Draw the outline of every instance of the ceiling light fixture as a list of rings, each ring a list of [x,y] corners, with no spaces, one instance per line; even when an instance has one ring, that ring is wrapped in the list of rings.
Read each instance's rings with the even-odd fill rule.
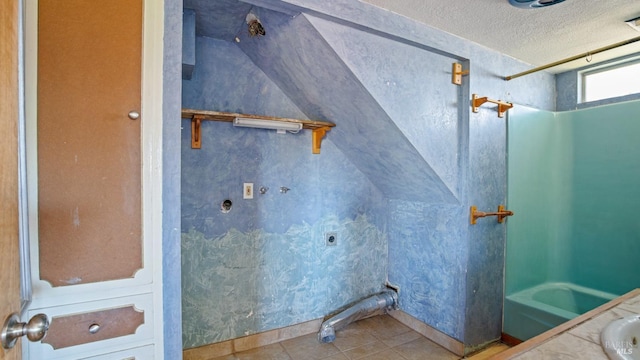
[[[627,24],[637,31],[640,31],[640,17],[639,17],[625,21],[626,25]]]
[[[522,8],[537,8],[549,6],[557,4],[562,2],[565,0],[509,0],[509,3],[514,6]]]
[[[239,127],[246,127],[266,129],[273,129],[278,131],[276,132],[283,135],[287,131],[294,133],[296,133],[302,129],[302,123],[289,122],[285,121],[271,120],[260,119],[246,118],[236,117],[233,122],[233,125]]]
[[[259,36],[263,36],[267,33],[266,32],[263,26],[260,21],[255,14],[251,13],[249,13],[246,17],[246,21],[248,25],[249,33],[250,37]]]

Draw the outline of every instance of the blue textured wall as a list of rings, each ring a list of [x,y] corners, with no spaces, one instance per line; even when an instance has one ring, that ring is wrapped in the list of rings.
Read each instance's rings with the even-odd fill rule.
[[[257,66],[261,68],[306,115],[312,118],[326,119],[340,125],[331,132],[330,140],[389,198],[418,199],[426,202],[445,203],[456,202],[455,196],[407,137],[374,98],[363,83],[356,77],[326,40],[325,34],[305,16],[290,17],[273,11],[261,10],[256,12],[265,26],[270,30],[269,36],[249,38],[245,32],[241,33],[239,45]],[[380,59],[378,49],[370,49],[369,60]],[[377,66],[394,66],[385,62],[377,63]],[[333,24],[332,30],[339,25]],[[355,35],[364,34],[356,31]],[[423,191],[413,191],[419,188]]]
[[[319,318],[353,301],[383,289],[387,271],[387,240],[384,230],[384,197],[358,169],[329,141],[324,141],[321,155],[311,154],[311,133],[281,134],[269,130],[235,128],[229,123],[205,122],[202,126],[202,150],[190,149],[190,122],[183,119],[182,160],[182,235],[184,346],[188,348]],[[191,81],[183,81],[183,104],[187,107],[304,118],[295,105],[232,43],[198,37],[197,48],[198,65]],[[242,182],[254,182],[255,195],[253,200],[242,200]],[[325,247],[324,232],[337,231],[338,246]],[[228,198],[233,201],[232,210],[227,214],[220,212],[220,203]],[[270,189],[263,195],[257,191],[262,185]],[[292,189],[284,194],[278,190],[282,185]]]
[[[182,355],[181,331],[182,327],[181,299],[180,224],[181,220],[180,211],[180,177],[181,173],[180,132],[181,83],[182,25],[182,0],[164,0],[163,94],[162,120],[163,124],[162,143],[163,148],[162,155],[162,206],[162,252],[163,325],[164,359],[181,359]]]
[[[191,79],[193,70],[195,66],[195,57],[196,29],[195,31],[196,23],[196,14],[194,10],[188,9],[183,9],[182,44],[182,79]]]
[[[325,2],[294,0],[286,1],[260,1],[273,10],[281,6],[286,12],[303,11],[294,17],[255,7],[268,36],[249,39],[244,31],[239,32],[240,43],[198,38],[195,77],[183,83],[183,107],[327,120],[337,123],[323,143],[321,155],[311,156],[309,133],[280,135],[256,129],[232,129],[228,123],[204,123],[202,151],[189,149],[189,122],[184,120],[182,160],[183,274],[184,347],[195,346],[320,317],[343,304],[380,288],[386,279],[400,286],[400,306],[406,313],[465,343],[468,349],[500,337],[502,308],[505,226],[484,218],[476,226],[469,226],[469,206],[476,205],[483,211],[493,211],[506,201],[506,122],[498,117],[493,106],[483,106],[478,114],[470,113],[469,100],[472,93],[548,109],[554,108],[554,76],[542,73],[505,83],[501,76],[522,71],[529,66],[469,42],[359,2],[347,0]],[[461,88],[450,83],[451,63],[458,61],[471,69]],[[251,201],[241,199],[242,182],[271,188],[268,193]],[[342,242],[334,249],[323,246],[322,232],[336,229]],[[219,211],[219,203],[226,197],[234,199],[234,209],[226,215]],[[278,291],[283,285],[310,296],[295,299]],[[248,299],[241,308],[228,309],[233,299]],[[276,192],[279,185],[293,188],[287,195]],[[192,318],[199,321],[200,330],[189,325]],[[325,302],[338,295],[333,304]],[[266,285],[279,284],[275,290]]]

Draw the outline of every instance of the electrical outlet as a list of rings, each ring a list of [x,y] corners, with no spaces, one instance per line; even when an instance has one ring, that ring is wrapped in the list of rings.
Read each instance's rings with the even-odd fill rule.
[[[253,183],[244,183],[243,186],[243,199],[253,199]]]
[[[338,238],[337,237],[337,233],[335,232],[328,232],[326,233],[325,234],[325,240],[326,246],[336,246]]]

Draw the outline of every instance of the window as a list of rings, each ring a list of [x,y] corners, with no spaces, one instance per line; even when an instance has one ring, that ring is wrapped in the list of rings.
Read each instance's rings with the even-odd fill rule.
[[[586,71],[581,73],[582,83],[582,102],[587,102],[640,93],[640,59],[635,60]]]

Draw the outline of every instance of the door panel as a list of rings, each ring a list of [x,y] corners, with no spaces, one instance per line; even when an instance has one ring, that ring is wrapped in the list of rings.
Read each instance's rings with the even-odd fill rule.
[[[142,266],[140,120],[130,120],[127,115],[132,109],[140,113],[141,95],[142,1],[118,0],[103,1],[85,0],[38,0],[38,194],[40,279],[45,280],[55,287],[131,278]]]
[[[53,349],[58,349],[123,336],[135,334],[138,327],[144,323],[144,312],[136,309],[133,305],[123,307],[97,310],[86,313],[74,314],[57,317],[53,317],[49,329],[50,333],[42,342],[51,345]]]
[[[29,316],[39,313],[46,313],[51,322],[47,335],[41,343],[28,343],[29,353],[29,359],[36,360],[64,360],[77,359],[94,356],[134,347],[152,344],[155,334],[153,312],[153,298],[151,294],[142,294],[116,298],[44,308],[37,308],[29,309]],[[153,357],[142,357],[141,359],[153,359]]]
[[[11,313],[20,311],[19,235],[18,210],[18,105],[18,1],[0,1],[0,133],[3,137],[0,148],[0,202],[2,206],[0,213],[0,326],[4,320]],[[20,340],[15,348],[7,351],[0,350],[0,359],[15,360],[21,358]]]

